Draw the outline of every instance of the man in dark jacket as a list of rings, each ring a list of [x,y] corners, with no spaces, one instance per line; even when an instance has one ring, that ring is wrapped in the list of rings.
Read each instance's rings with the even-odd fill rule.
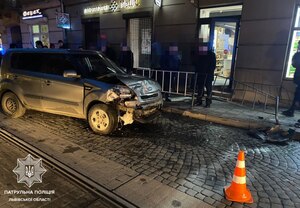
[[[197,98],[196,105],[202,105],[202,98],[204,94],[204,86],[206,89],[207,96],[206,99],[206,106],[204,107],[210,107],[210,106],[212,102],[212,82],[214,79],[214,71],[216,67],[216,57],[215,53],[211,50],[209,50],[209,43],[203,43],[199,45],[197,49],[194,53],[193,62],[195,67],[195,71],[198,73],[197,86],[198,87],[197,92],[198,93]]]
[[[300,101],[300,52],[296,52],[293,57],[292,60],[292,66],[296,68],[294,75],[293,82],[297,85],[294,96],[292,104],[288,110],[282,112],[282,114],[288,117],[292,117],[294,116],[294,112],[297,104],[299,105]]]
[[[65,44],[61,39],[60,41],[59,39],[58,44],[59,49],[66,49],[67,48]]]
[[[134,60],[133,54],[129,47],[127,46],[122,46],[121,49],[120,53],[119,62],[120,66],[126,68],[128,74],[132,74],[133,70]]]

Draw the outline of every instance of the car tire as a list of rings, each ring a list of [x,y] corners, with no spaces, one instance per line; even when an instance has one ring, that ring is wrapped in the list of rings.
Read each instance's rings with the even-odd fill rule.
[[[2,96],[1,103],[2,110],[4,114],[12,118],[17,118],[23,116],[25,113],[26,109],[22,104],[19,99],[15,94],[11,92],[7,92]]]
[[[118,116],[116,111],[108,106],[109,105],[101,104],[97,104],[93,106],[89,109],[88,116],[88,121],[89,125],[94,132],[105,135],[112,133],[117,128],[118,122]]]

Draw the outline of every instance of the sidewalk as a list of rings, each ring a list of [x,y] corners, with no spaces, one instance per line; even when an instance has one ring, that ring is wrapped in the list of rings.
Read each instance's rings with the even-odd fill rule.
[[[177,113],[181,115],[186,116],[197,119],[220,124],[235,127],[247,129],[258,128],[270,127],[276,125],[275,117],[274,112],[261,112],[248,107],[243,106],[233,103],[224,101],[214,100],[210,108],[206,108],[202,106],[197,106],[191,107],[191,99],[184,100],[179,98],[171,98],[172,102],[164,102],[164,111],[168,112]],[[281,112],[286,109],[279,109],[278,117],[280,126],[287,129],[291,128],[295,130],[294,125],[300,117],[300,113],[295,111],[295,117],[290,118],[283,115],[282,116]]]

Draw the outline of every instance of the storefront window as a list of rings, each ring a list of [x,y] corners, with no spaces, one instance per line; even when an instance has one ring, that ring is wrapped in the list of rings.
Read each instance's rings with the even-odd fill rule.
[[[48,33],[48,25],[41,25],[41,33]]]
[[[300,7],[297,8],[297,13],[295,21],[295,26],[294,24],[292,40],[290,47],[289,58],[287,66],[286,74],[286,78],[293,78],[294,73],[295,71],[295,69],[291,64],[292,59],[293,55],[297,52],[298,44],[299,40],[300,42]]]
[[[231,16],[237,16],[241,15],[242,9],[242,5],[236,5],[234,6],[216,7],[212,8],[202,9],[200,11],[200,18],[210,18],[214,17]]]
[[[40,33],[39,26],[40,25],[33,25],[32,28],[32,32],[35,33],[33,34]]]
[[[200,27],[199,35],[199,39],[203,42],[209,42],[210,30],[210,24],[202,24]]]
[[[35,42],[39,40],[42,41],[43,45],[49,47],[50,43],[49,45],[49,36],[48,25],[42,24],[40,25],[33,25],[31,26],[32,30],[32,37],[34,45],[35,43]]]

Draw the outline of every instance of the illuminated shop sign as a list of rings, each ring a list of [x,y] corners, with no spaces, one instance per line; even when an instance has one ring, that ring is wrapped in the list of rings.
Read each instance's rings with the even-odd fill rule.
[[[57,27],[59,28],[70,29],[70,19],[69,14],[65,13],[57,13],[56,22],[57,20]]]
[[[84,9],[84,14],[86,15],[91,14],[95,14],[105,12],[114,12],[118,11],[122,9],[132,9],[137,7],[140,6],[140,0],[121,0],[117,1],[111,1],[111,3],[109,4],[96,6],[94,7],[89,7]]]
[[[43,15],[41,11],[39,10],[41,9],[35,9],[37,10],[23,11],[23,15],[22,19],[30,19],[39,18],[43,17]]]
[[[156,5],[159,7],[161,7],[162,4],[162,0],[154,0]]]

